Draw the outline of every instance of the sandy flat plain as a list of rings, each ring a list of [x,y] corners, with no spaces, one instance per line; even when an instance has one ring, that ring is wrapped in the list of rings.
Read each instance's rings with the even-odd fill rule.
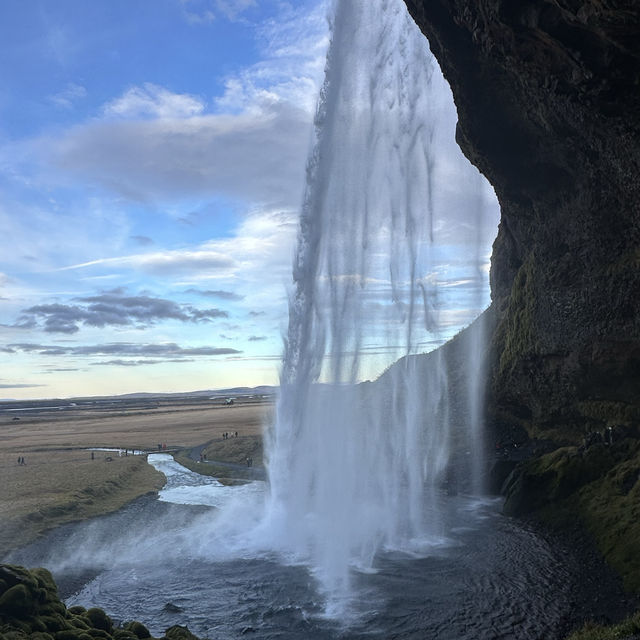
[[[161,488],[165,478],[147,464],[145,456],[127,456],[112,452],[95,451],[93,460],[89,448],[96,447],[158,451],[158,444],[166,445],[168,449],[188,448],[222,439],[223,432],[239,433],[239,437],[261,435],[264,422],[270,419],[273,403],[269,400],[237,400],[233,406],[225,406],[223,401],[181,400],[163,400],[120,401],[112,406],[106,403],[29,411],[0,411],[0,560],[7,551],[36,538],[40,533],[60,524],[113,511],[139,496]],[[18,463],[18,458],[24,458],[24,465]]]

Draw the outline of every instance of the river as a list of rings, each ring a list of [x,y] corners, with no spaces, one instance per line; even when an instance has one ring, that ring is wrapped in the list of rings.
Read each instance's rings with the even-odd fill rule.
[[[149,461],[166,474],[167,482],[158,499],[143,498],[114,514],[59,528],[44,539],[12,554],[8,561],[51,568],[68,605],[101,606],[115,621],[140,620],[158,637],[169,625],[186,625],[200,637],[228,639],[244,637],[291,639],[430,638],[457,640],[559,638],[584,615],[606,605],[584,599],[595,590],[585,583],[586,569],[570,551],[519,522],[500,515],[500,500],[443,496],[441,534],[414,546],[412,554],[390,549],[378,553],[370,571],[353,570],[351,595],[338,601],[319,590],[317,580],[302,558],[289,557],[275,549],[261,520],[266,486],[261,481],[228,488],[209,477],[190,472],[165,454],[153,454]]]

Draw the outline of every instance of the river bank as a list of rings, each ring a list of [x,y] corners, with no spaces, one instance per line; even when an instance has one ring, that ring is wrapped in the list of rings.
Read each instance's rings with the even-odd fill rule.
[[[57,408],[26,412],[18,420],[12,415],[0,415],[2,452],[0,456],[0,559],[11,550],[35,540],[45,532],[66,523],[91,518],[116,511],[140,496],[157,491],[164,485],[164,476],[146,463],[146,456],[132,456],[131,450],[155,450],[164,445],[172,449],[186,449],[208,442],[223,442],[223,433],[233,431],[244,437],[258,438],[273,403],[252,398],[245,401],[239,398],[234,406],[223,406],[220,401],[184,400],[180,403],[164,401],[153,405],[121,400],[115,409],[80,405],[61,411]],[[96,448],[123,450],[123,455],[113,451],[90,451]]]

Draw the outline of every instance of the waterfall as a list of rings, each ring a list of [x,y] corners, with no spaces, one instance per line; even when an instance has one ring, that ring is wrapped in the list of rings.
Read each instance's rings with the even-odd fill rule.
[[[423,553],[446,538],[440,515],[441,492],[453,447],[466,437],[463,448],[479,450],[481,378],[473,374],[464,399],[468,423],[462,431],[452,418],[448,370],[441,351],[417,356],[444,335],[437,282],[438,222],[444,200],[438,177],[459,175],[456,163],[442,162],[437,153],[440,81],[435,81],[436,64],[402,0],[343,0],[335,3],[330,49],[315,121],[315,145],[308,161],[306,191],[301,213],[277,416],[267,435],[270,493],[267,519],[281,550],[309,564],[327,594],[348,594],[352,568],[369,571],[379,550],[394,549]],[[473,338],[468,367],[477,371],[481,354],[480,342]],[[402,357],[375,382],[360,382],[378,376],[382,369]]]

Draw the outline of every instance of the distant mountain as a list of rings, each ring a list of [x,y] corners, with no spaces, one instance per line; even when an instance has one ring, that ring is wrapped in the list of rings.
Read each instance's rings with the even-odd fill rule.
[[[223,389],[209,390],[201,390],[189,392],[163,393],[156,393],[142,392],[118,395],[113,398],[140,398],[161,397],[165,398],[172,397],[217,397],[236,396],[259,395],[271,395],[277,393],[278,387],[274,386],[262,385],[255,387],[239,387]]]

